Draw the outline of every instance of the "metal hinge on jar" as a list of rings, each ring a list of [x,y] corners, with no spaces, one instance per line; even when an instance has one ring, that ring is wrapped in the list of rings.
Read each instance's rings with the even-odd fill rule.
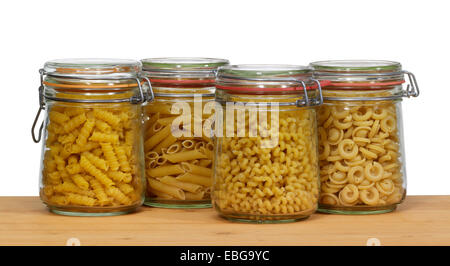
[[[404,97],[418,97],[420,93],[418,85],[414,74],[408,71],[404,70],[402,72],[407,75],[409,80],[409,85],[408,83],[407,88],[404,92],[403,90]]]
[[[315,106],[322,105],[323,103],[323,98],[321,85],[319,81],[315,79],[310,79],[317,84],[318,95],[317,96],[315,99],[309,100],[309,98],[307,92],[307,86],[304,81],[300,81],[301,85],[302,84],[304,95],[304,99],[300,99],[296,101],[296,105],[297,107],[310,106]]]
[[[400,99],[404,97],[410,98],[411,97],[418,97],[420,93],[419,87],[414,74],[405,70],[403,70],[397,74],[408,75],[409,84],[407,84],[407,88],[399,93],[394,95],[389,96],[369,97],[324,97],[325,100],[336,101],[379,101],[392,100],[396,100]],[[371,76],[378,77],[376,76],[388,75],[383,73],[376,73],[372,74],[364,73],[359,75],[364,76]],[[367,86],[386,86],[385,84],[381,83],[378,84],[376,83],[364,85]],[[395,85],[401,85],[404,81],[395,82]],[[358,76],[357,74],[353,73],[348,75]],[[329,84],[334,85],[333,82]],[[355,85],[361,86],[356,83]],[[392,85],[393,82],[388,85]],[[388,73],[391,74],[393,73]]]

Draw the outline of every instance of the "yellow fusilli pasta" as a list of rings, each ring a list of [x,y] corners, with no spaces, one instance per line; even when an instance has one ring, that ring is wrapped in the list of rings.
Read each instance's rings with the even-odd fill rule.
[[[136,145],[136,139],[139,134],[139,114],[133,114],[141,111],[135,106],[125,107],[121,105],[109,108],[98,108],[87,106],[68,104],[50,105],[48,124],[46,125],[48,133],[43,166],[43,183],[41,194],[45,202],[50,205],[73,207],[80,206],[99,206],[107,208],[140,204],[144,190],[138,164],[139,149]]]

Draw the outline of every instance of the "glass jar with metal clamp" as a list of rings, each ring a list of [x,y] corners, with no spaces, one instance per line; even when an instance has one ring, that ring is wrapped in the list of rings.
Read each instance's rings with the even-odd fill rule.
[[[402,69],[401,63],[396,62],[372,60],[339,60],[314,62],[310,64],[314,71],[313,76],[319,80],[329,80],[328,84],[323,87],[324,103],[318,114],[319,156],[320,161],[321,193],[319,204],[319,211],[328,213],[349,214],[364,214],[383,213],[392,211],[404,200],[406,193],[406,179],[405,156],[403,138],[401,103],[403,97],[418,97],[419,89],[415,78],[413,74]],[[404,75],[408,76],[409,84],[405,91],[402,86],[405,81]]]
[[[211,207],[210,192],[212,183],[213,145],[208,128],[214,114],[208,106],[214,103],[215,77],[217,68],[228,64],[228,60],[211,58],[151,58],[142,60],[143,66],[143,75],[151,80],[156,100],[144,108],[144,143],[146,178],[148,183],[145,205],[157,207],[174,208],[202,208]]]
[[[142,144],[142,104],[152,100],[151,86],[148,80],[139,77],[142,63],[132,60],[104,59],[63,59],[46,62],[44,68],[40,70],[41,78],[41,86],[39,87],[40,107],[32,128],[33,139],[37,144],[43,136],[43,144],[40,177],[40,197],[51,211],[58,214],[80,216],[101,216],[122,214],[134,211],[143,203],[145,187]],[[45,110],[45,119],[39,129],[39,133],[35,135],[35,129],[40,113]]]
[[[308,67],[288,65],[235,65],[219,68],[216,83],[216,113],[214,146],[215,152],[214,163],[213,205],[220,215],[227,219],[238,221],[262,223],[291,222],[307,218],[316,211],[319,197],[319,177],[316,110],[322,103],[321,84],[311,77],[312,72]]]

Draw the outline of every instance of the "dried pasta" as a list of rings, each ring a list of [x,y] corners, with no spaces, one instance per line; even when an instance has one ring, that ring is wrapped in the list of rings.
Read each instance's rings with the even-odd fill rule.
[[[101,108],[90,105],[74,104],[54,104],[49,107],[49,118],[46,125],[48,132],[45,151],[41,194],[47,204],[67,207],[96,206],[108,208],[120,206],[140,205],[144,191],[141,176],[138,165],[139,148],[135,144],[135,139],[139,134],[139,119],[140,107],[119,104],[113,107]]]
[[[157,101],[144,107],[145,109],[146,120],[144,124],[145,131],[144,142],[144,149],[146,161],[146,174],[148,182],[147,199],[152,201],[167,200],[184,201],[189,204],[187,201],[209,201],[210,197],[210,189],[212,182],[212,165],[211,160],[207,161],[201,160],[208,160],[210,156],[209,152],[203,147],[212,146],[212,141],[201,137],[176,137],[171,133],[172,123],[181,116],[170,112],[173,101]],[[204,122],[206,118],[198,117],[200,121]],[[195,128],[191,127],[192,133]]]
[[[316,115],[314,109],[280,109],[278,119],[274,125],[279,124],[279,135],[277,144],[272,148],[264,148],[260,146],[264,139],[260,136],[249,138],[248,125],[255,122],[246,113],[246,135],[242,137],[223,137],[217,138],[215,147],[219,150],[217,165],[215,169],[215,183],[213,189],[213,202],[220,213],[231,215],[255,217],[262,215],[269,219],[282,216],[307,216],[316,210],[319,196],[318,163],[316,132]]]
[[[320,203],[323,208],[350,207],[363,209],[396,204],[401,202],[405,193],[402,170],[400,161],[399,138],[397,126],[397,108],[396,103],[386,102],[369,103],[365,102],[349,103],[340,103],[334,102],[325,104],[320,109],[318,115],[319,149],[321,189]]]

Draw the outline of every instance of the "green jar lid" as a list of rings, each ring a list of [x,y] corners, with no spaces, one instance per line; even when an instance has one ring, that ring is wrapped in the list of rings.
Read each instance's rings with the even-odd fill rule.
[[[306,89],[315,89],[314,84],[311,79],[312,73],[311,69],[307,66],[295,65],[260,64],[259,64],[249,64],[245,65],[232,65],[220,67],[217,74],[216,83],[216,88],[222,90],[226,90],[235,92],[263,94],[278,93],[291,93],[295,94]]]
[[[309,65],[316,71],[321,71],[344,72],[396,72],[401,71],[402,67],[400,63],[392,61],[376,60],[331,60],[329,61],[321,61],[313,62]]]
[[[143,65],[143,72],[145,76],[149,77],[152,81],[177,82],[177,83],[184,79],[203,80],[214,81],[217,69],[222,66],[228,65],[229,61],[225,59],[213,58],[180,57],[167,57],[165,58],[152,58],[142,59],[141,61]]]
[[[325,80],[331,82],[332,87],[339,86],[342,88],[346,87],[351,88],[356,86],[369,88],[377,86],[379,87],[388,86],[399,85],[404,82],[404,73],[401,64],[393,61],[377,60],[333,60],[329,61],[320,61],[309,63],[313,71],[313,77],[321,81]]]
[[[142,59],[143,69],[146,70],[190,70],[194,71],[196,70],[200,71],[209,70],[214,70],[219,67],[229,64],[229,61],[225,59],[211,58],[182,57],[167,57],[165,58],[152,58]]]
[[[243,65],[231,65],[219,68],[218,74],[218,78],[251,79],[258,79],[270,81],[272,79],[292,77],[296,77],[305,75],[307,76],[311,74],[311,70],[308,66],[292,65],[263,64],[247,64]]]

